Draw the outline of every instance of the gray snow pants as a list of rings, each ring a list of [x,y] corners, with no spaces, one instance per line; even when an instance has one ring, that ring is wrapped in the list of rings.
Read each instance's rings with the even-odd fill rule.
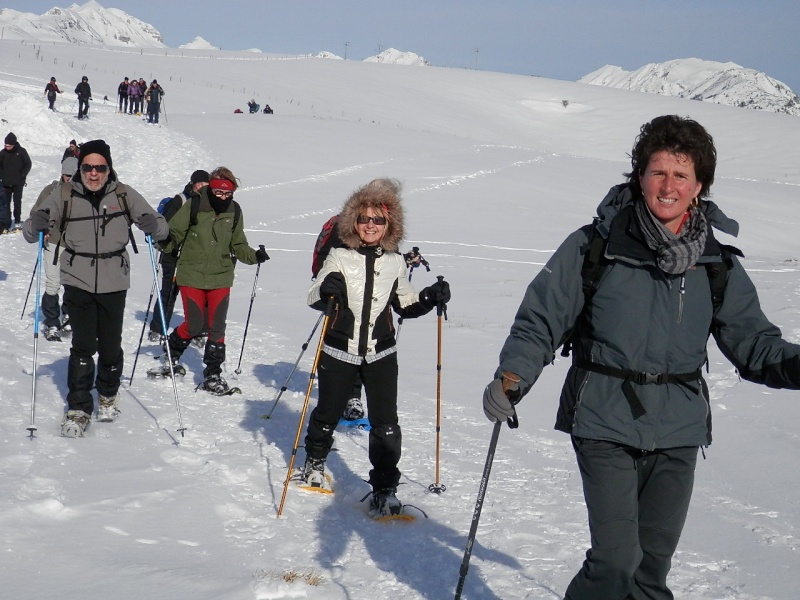
[[[574,577],[567,589],[565,600],[673,600],[673,595],[667,586],[666,579],[685,521],[692,493],[698,447],[686,447],[663,449],[647,452],[610,442],[573,437],[573,445],[582,478],[591,538],[591,546],[581,569]]]

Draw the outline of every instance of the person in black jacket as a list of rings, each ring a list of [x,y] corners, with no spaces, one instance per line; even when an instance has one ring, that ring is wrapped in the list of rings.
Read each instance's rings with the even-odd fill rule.
[[[78,98],[78,119],[84,119],[88,117],[89,101],[92,100],[92,94],[90,85],[89,85],[87,76],[83,76],[81,82],[76,87],[74,91]]]
[[[179,291],[175,278],[175,272],[180,248],[176,248],[171,252],[162,252],[160,259],[162,271],[162,278],[160,294],[166,322],[168,328]],[[182,193],[176,195],[165,207],[162,212],[168,223],[186,201],[190,201],[192,197],[197,196],[202,188],[209,184],[209,173],[203,170],[197,170],[191,174],[190,182],[186,184]],[[164,336],[160,310],[156,306],[149,326],[148,341],[157,342]],[[205,336],[200,337],[204,344]]]
[[[148,101],[148,123],[158,124],[159,120],[160,107],[162,98],[165,93],[162,87],[158,83],[155,78],[145,94]]]
[[[79,148],[75,139],[71,139],[68,146],[65,150],[62,156],[62,163],[66,158],[71,157],[78,159],[80,154]]]
[[[126,113],[128,109],[128,96],[129,78],[125,77],[123,81],[119,84],[118,88],[119,108],[119,112]]]
[[[49,104],[49,109],[55,112],[54,103],[56,99],[56,94],[60,94],[62,93],[58,87],[55,77],[51,77],[50,82],[46,86],[44,92],[47,96]]]
[[[19,229],[21,225],[21,213],[23,189],[26,184],[26,180],[32,165],[28,152],[18,143],[15,133],[11,132],[5,138],[5,146],[0,152],[0,176],[8,204],[13,202],[14,229]],[[6,229],[11,229],[11,221],[7,223],[0,223]]]

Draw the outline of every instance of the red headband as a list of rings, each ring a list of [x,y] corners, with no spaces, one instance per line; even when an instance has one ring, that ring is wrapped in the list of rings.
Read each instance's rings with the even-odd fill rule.
[[[209,186],[212,190],[221,190],[233,192],[235,191],[234,183],[229,180],[225,179],[215,179],[210,179]]]

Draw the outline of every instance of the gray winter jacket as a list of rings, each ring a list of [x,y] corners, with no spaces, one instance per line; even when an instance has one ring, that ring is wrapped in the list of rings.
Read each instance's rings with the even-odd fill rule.
[[[92,201],[78,178],[70,183],[72,194],[68,204],[68,217],[63,229],[59,251],[62,284],[76,287],[92,293],[109,293],[128,289],[130,285],[130,263],[126,247],[129,241],[129,222],[135,224],[144,213],[155,214],[160,228],[153,238],[159,241],[169,236],[169,227],[163,216],[157,213],[139,193],[129,186],[124,186],[125,196],[130,215],[125,215],[125,206],[116,193],[118,184],[112,171],[103,196]],[[51,231],[60,228],[64,211],[64,204],[61,193],[61,186],[57,186],[38,208],[49,212]],[[34,243],[38,241],[38,233],[33,231],[29,218],[23,226],[23,235],[28,242]]]
[[[597,231],[607,239],[606,256],[610,262],[585,313],[581,272],[590,229],[584,227],[569,236],[528,287],[500,356],[500,369],[521,375],[523,394],[529,390],[580,317],[580,332],[573,346],[573,361],[562,390],[555,428],[582,438],[610,441],[642,449],[708,445],[711,441],[711,424],[708,392],[699,370],[705,362],[708,336],[712,334],[724,355],[734,364],[742,378],[776,388],[800,389],[800,346],[782,340],[781,333],[762,313],[754,285],[735,256],[731,260],[723,302],[714,315],[708,274],[701,263],[722,261],[720,244],[713,237],[711,225],[735,235],[739,227],[710,202],[701,203],[710,225],[706,247],[696,266],[679,275],[668,275],[656,267],[653,252],[645,245],[632,211],[635,200],[626,184],[612,188],[598,209]],[[628,372],[656,375],[693,374],[692,381],[681,383],[632,383],[632,388],[645,413],[637,413],[624,391],[622,378],[584,368],[587,362]]]

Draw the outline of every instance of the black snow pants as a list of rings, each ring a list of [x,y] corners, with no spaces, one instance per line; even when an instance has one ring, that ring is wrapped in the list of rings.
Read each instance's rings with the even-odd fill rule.
[[[351,364],[322,352],[318,371],[319,391],[319,402],[310,417],[305,442],[306,455],[312,458],[326,458],[333,444],[333,433],[352,393],[354,381],[360,375],[364,386],[371,429],[369,436],[369,458],[372,465],[368,480],[374,489],[396,488],[400,479],[400,472],[397,466],[400,460],[402,438],[397,413],[397,387],[398,369],[396,352],[371,363]]]
[[[698,447],[684,447],[644,451],[614,443],[573,437],[573,444],[582,478],[591,536],[591,546],[581,569],[568,586],[564,600],[673,600],[673,595],[665,582],[683,529],[691,498]]]

